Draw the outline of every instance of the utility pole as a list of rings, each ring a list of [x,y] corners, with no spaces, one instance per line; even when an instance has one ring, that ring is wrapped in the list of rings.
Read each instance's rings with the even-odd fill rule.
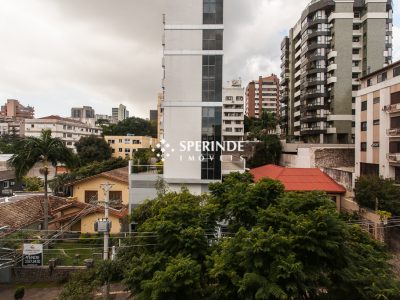
[[[104,219],[107,223],[106,229],[104,232],[104,244],[103,259],[108,261],[109,257],[109,234],[110,236],[109,228],[110,230],[109,221],[109,192],[114,185],[108,182],[100,185],[104,193]],[[109,283],[105,281],[105,284],[103,288],[103,295],[104,299],[108,299],[109,291]]]

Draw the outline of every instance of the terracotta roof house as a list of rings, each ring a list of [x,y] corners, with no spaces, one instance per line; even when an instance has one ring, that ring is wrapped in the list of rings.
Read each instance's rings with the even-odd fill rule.
[[[100,185],[107,182],[113,184],[109,194],[110,200],[114,202],[114,204],[118,204],[119,201],[119,206],[124,205],[128,205],[129,201],[129,174],[128,167],[124,167],[101,173],[94,176],[88,177],[81,180],[76,181],[71,184],[73,192],[73,197],[79,201],[85,203],[89,203],[95,200],[103,200],[103,192]]]
[[[268,178],[281,181],[285,187],[286,191],[300,192],[319,191],[325,192],[331,196],[333,201],[335,201],[338,210],[340,210],[340,204],[346,192],[346,189],[318,168],[288,168],[275,165],[267,165],[252,169],[249,171],[253,175],[255,182],[263,178]]]
[[[77,231],[83,233],[95,233],[94,228],[94,223],[99,219],[104,217],[104,206],[95,206],[77,201],[73,199],[69,199],[65,205],[59,207],[53,211],[54,219],[49,223],[58,228],[69,226],[71,231]],[[109,210],[109,219],[112,223],[111,234],[116,234],[128,229],[127,228],[127,221],[125,217],[128,215],[128,210],[126,206],[124,206],[119,210],[111,208]],[[72,226],[67,225],[72,223]]]
[[[0,232],[0,237],[11,233],[20,229],[40,229],[42,224],[44,215],[43,211],[44,195],[38,195],[36,196],[31,196],[12,202],[0,203],[0,228],[4,228]],[[53,216],[53,210],[67,203],[67,200],[64,198],[49,196],[49,216]]]

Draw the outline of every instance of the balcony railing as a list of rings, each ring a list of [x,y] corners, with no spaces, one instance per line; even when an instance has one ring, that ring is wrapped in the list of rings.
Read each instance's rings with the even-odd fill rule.
[[[384,111],[386,111],[388,113],[395,113],[400,112],[400,104],[394,104],[392,105],[388,105],[384,107]]]
[[[163,172],[164,170],[162,165],[132,165],[131,168],[131,174],[144,174],[142,175],[151,174],[163,174]]]
[[[392,129],[388,129],[387,131],[387,135],[391,137],[400,137],[400,128],[394,128]]]
[[[387,158],[389,162],[389,163],[400,164],[400,153],[389,153],[387,154]]]

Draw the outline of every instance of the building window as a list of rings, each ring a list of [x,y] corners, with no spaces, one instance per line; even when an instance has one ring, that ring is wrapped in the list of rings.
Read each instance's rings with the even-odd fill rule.
[[[367,131],[367,122],[361,122],[361,131]]]
[[[114,204],[117,204],[115,203],[116,201],[118,205],[119,204],[121,204],[122,200],[122,191],[109,191],[109,199],[110,201],[114,201],[113,205]]]
[[[119,148],[119,151],[120,153],[124,151],[123,150],[122,148]]]
[[[203,50],[223,50],[223,30],[209,29],[211,30],[203,30]]]
[[[214,143],[221,142],[221,138],[222,110],[220,107],[202,107],[202,141],[205,142],[206,141]],[[203,159],[201,163],[201,179],[217,180],[221,179],[221,163],[220,158],[221,154],[221,150],[213,151],[206,151],[206,150],[202,152]]]
[[[223,0],[203,0],[203,24],[223,24]]]
[[[85,191],[85,203],[90,203],[92,201],[97,201],[98,199],[98,191],[92,191],[88,190],[90,191]]]
[[[361,101],[361,111],[366,111],[367,109],[367,101],[363,101],[362,103]]]
[[[361,142],[360,144],[360,148],[361,152],[366,152],[367,150],[367,143],[365,142]]]
[[[125,153],[130,153],[131,151],[131,149],[127,148],[125,148]]]
[[[373,86],[372,85],[372,79],[368,79],[367,82],[367,87]]]
[[[400,76],[400,66],[393,69],[393,77],[395,77]]]
[[[372,143],[371,147],[376,148],[380,146],[380,143],[378,142],[373,142],[373,145]]]
[[[3,184],[3,188],[9,188],[9,182],[8,181],[4,181]]]
[[[379,104],[380,102],[380,97],[375,97],[373,100],[373,104]]]
[[[373,125],[380,125],[380,119],[375,119],[377,120],[373,120]]]
[[[378,164],[360,163],[360,175],[363,176],[379,176],[379,166]]]
[[[384,72],[380,74],[377,76],[377,82],[379,83],[387,80],[387,72]]]
[[[202,88],[203,102],[222,102],[222,65],[223,59],[221,55],[203,55],[202,79],[203,77],[202,84]]]

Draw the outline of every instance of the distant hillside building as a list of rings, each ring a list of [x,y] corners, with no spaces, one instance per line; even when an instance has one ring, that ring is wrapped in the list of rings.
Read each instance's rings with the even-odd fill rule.
[[[105,136],[104,138],[108,143],[112,149],[112,156],[116,158],[120,157],[123,158],[131,158],[137,149],[148,149],[152,147],[155,148],[158,142],[158,139],[146,136],[140,136],[129,135],[125,136]]]
[[[101,136],[102,130],[98,127],[68,118],[65,118],[55,115],[45,117],[36,119],[27,119],[25,123],[25,135],[28,136],[39,137],[43,129],[48,129],[52,130],[52,136],[62,139],[68,148],[75,150],[75,143],[79,141],[81,137],[85,137],[93,135],[97,136]]]
[[[150,121],[156,121],[157,123],[158,117],[158,110],[150,110],[150,116],[149,114],[150,118]]]
[[[223,99],[222,122],[222,137],[223,141],[243,141],[244,137],[244,89],[241,84],[241,80],[231,80],[227,86],[223,88]]]
[[[1,106],[0,116],[3,117],[14,118],[19,120],[22,119],[33,119],[34,117],[34,108],[30,106],[23,106],[18,100],[12,99],[8,99],[5,105]]]
[[[119,122],[125,120],[125,119],[129,118],[129,112],[126,107],[125,105],[121,104],[116,108],[112,108],[112,119],[115,121]]]
[[[95,124],[96,119],[95,118],[95,111],[92,107],[88,106],[84,106],[82,107],[76,108],[72,108],[71,111],[71,118],[80,122],[85,123]]]
[[[272,113],[279,114],[279,99],[280,95],[279,90],[279,78],[274,74],[270,75],[272,76],[264,77],[260,76],[258,80],[253,81],[249,83],[246,89],[246,116],[251,117],[259,118],[262,112],[265,110]]]

